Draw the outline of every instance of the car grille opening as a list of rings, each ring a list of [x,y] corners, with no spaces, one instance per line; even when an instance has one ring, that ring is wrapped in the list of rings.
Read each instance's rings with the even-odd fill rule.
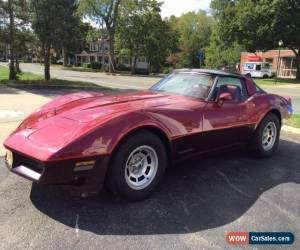
[[[13,167],[16,167],[22,165],[36,172],[41,174],[43,171],[43,165],[39,162],[28,157],[26,157],[20,154],[13,152],[13,158],[14,160]]]

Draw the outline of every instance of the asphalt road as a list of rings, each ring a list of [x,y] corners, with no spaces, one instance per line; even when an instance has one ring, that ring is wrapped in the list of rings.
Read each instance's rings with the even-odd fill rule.
[[[84,72],[79,72],[67,70],[62,70],[60,67],[54,66],[51,69],[51,74],[52,78],[63,79],[67,80],[80,81],[85,81],[90,82],[106,87],[121,89],[146,89],[153,85],[161,79],[160,77],[128,76],[114,75],[108,75],[104,73]],[[300,85],[295,86],[264,86],[263,88],[268,92],[290,97],[292,98],[293,107],[296,113],[300,113]],[[31,72],[37,74],[43,74],[43,65],[39,64],[23,63],[21,65],[21,69],[26,72]],[[7,65],[7,63],[0,63],[0,65]]]
[[[87,72],[82,72],[67,70],[62,70],[59,66],[51,67],[51,77],[54,78],[67,80],[80,81],[85,81],[94,83],[103,86],[112,88],[125,89],[145,89],[151,86],[155,83],[161,79],[158,77],[132,76],[110,75],[105,73]],[[43,65],[37,64],[24,63],[20,65],[22,71],[31,72],[37,74],[43,74]]]
[[[158,77],[153,77],[131,76],[115,76],[107,75],[104,73],[77,72],[76,71],[62,70],[58,67],[51,67],[51,73],[52,77],[60,79],[92,82],[99,85],[107,87],[123,89],[133,88],[136,89],[144,89],[148,88],[161,79]],[[265,86],[264,89],[268,92],[291,97],[293,104],[295,112],[300,113],[300,86]],[[21,70],[39,74],[43,74],[43,66],[39,64],[21,64]]]
[[[98,197],[84,199],[73,197],[61,188],[54,186],[40,186],[8,172],[3,163],[3,158],[0,158],[0,250],[21,249],[148,249],[219,249],[231,248],[226,244],[225,235],[232,231],[286,231],[294,233],[296,239],[295,244],[289,249],[300,249],[300,170],[299,166],[300,156],[300,136],[283,132],[278,153],[273,158],[260,160],[253,158],[244,152],[234,152],[203,159],[195,159],[168,170],[162,188],[149,199],[135,204],[115,199],[104,190]],[[29,112],[53,98],[77,90],[49,89],[29,89],[25,90],[0,87],[0,109],[14,112],[0,112],[0,140],[4,139]],[[275,249],[267,246],[263,249]]]
[[[150,198],[142,202],[134,203],[114,199],[110,194],[104,191],[97,197],[86,199],[72,197],[63,189],[53,186],[42,186],[34,184],[9,172],[3,165],[3,158],[0,162],[0,250],[21,249],[156,249],[221,249],[232,248],[226,244],[225,235],[232,231],[286,231],[294,233],[296,239],[292,248],[284,247],[284,249],[300,249],[300,171],[299,167],[300,155],[300,137],[283,133],[278,153],[273,158],[260,160],[253,158],[244,152],[234,152],[204,159],[196,159],[168,170],[163,187]],[[270,246],[256,246],[255,249],[275,249]]]

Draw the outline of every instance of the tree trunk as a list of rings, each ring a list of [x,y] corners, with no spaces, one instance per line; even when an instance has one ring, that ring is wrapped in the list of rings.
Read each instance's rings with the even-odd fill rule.
[[[17,73],[21,73],[20,66],[19,68],[19,64],[18,55],[15,60],[16,64],[16,71]]]
[[[14,35],[15,35],[14,31],[15,27],[14,18],[13,2],[12,0],[8,0],[9,21],[9,41],[10,51],[9,57],[10,61],[9,66],[9,80],[17,80],[17,76],[15,66],[15,60],[14,41]]]
[[[63,45],[62,49],[63,59],[63,66],[66,67],[68,66],[68,64],[67,51],[65,47]]]
[[[115,29],[111,28],[108,30],[109,36],[109,43],[110,47],[109,50],[109,71],[110,73],[114,73],[115,71],[115,65],[114,48],[114,30]]]
[[[136,69],[137,55],[135,55],[132,61],[131,68],[131,74],[135,74],[136,72],[136,70],[134,69]]]
[[[50,80],[50,46],[46,46],[44,49],[44,77],[46,81]]]
[[[298,52],[296,54],[296,70],[297,68],[296,75],[296,79],[299,80],[300,80],[300,49],[298,49]]]

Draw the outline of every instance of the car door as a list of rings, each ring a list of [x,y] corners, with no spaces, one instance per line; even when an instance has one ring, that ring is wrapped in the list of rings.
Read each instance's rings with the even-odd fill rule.
[[[250,122],[250,118],[254,111],[254,104],[249,97],[246,88],[243,78],[224,76],[219,76],[209,101],[206,106],[203,112],[203,137],[207,149],[212,149],[226,147],[246,142],[250,137],[253,131],[254,124]],[[218,97],[222,89],[227,89],[229,93],[232,90],[232,100],[227,100],[222,103],[218,102]]]

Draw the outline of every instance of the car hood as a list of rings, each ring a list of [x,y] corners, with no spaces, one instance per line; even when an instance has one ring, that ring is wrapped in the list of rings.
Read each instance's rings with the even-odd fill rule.
[[[27,149],[30,151],[34,150],[39,151],[38,158],[42,160],[48,159],[52,154],[58,151],[71,142],[97,127],[118,116],[129,112],[138,111],[149,108],[168,106],[177,102],[176,97],[168,94],[146,91],[116,95],[105,95],[97,93],[82,93],[72,94],[58,98],[47,104],[32,114],[22,122],[20,126],[11,134],[5,142],[5,146],[27,154]]]

